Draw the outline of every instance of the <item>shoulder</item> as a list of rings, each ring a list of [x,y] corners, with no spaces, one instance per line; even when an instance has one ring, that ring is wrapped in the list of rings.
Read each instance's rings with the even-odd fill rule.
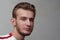
[[[12,34],[10,33],[6,35],[0,35],[0,40],[3,39],[7,39],[12,37]]]

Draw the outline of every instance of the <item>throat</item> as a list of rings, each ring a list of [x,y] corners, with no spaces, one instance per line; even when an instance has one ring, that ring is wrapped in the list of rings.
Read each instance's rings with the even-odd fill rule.
[[[24,40],[25,36],[24,36],[20,34],[19,33],[15,28],[12,33],[12,34],[16,39],[17,40]]]

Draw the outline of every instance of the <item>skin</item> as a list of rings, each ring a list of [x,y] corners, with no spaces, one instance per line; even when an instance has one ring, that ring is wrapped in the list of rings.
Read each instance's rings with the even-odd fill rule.
[[[34,15],[33,17],[34,13],[33,12],[29,10],[25,10],[21,8],[17,10],[16,13],[17,18],[13,18],[12,17],[11,22],[14,27],[13,32],[12,33],[17,40],[24,40],[24,37],[30,35],[33,30],[34,24]]]

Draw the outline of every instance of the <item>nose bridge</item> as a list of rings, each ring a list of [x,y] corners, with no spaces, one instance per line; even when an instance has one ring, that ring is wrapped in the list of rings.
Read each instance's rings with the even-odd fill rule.
[[[30,25],[31,24],[29,19],[27,19],[27,24]]]

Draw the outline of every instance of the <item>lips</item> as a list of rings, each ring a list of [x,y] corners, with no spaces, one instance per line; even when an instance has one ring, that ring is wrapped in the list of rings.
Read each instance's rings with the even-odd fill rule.
[[[30,28],[25,28],[26,31],[30,31]]]
[[[31,31],[31,29],[32,31],[31,26],[27,25],[27,27],[26,25],[24,29],[27,31]]]

